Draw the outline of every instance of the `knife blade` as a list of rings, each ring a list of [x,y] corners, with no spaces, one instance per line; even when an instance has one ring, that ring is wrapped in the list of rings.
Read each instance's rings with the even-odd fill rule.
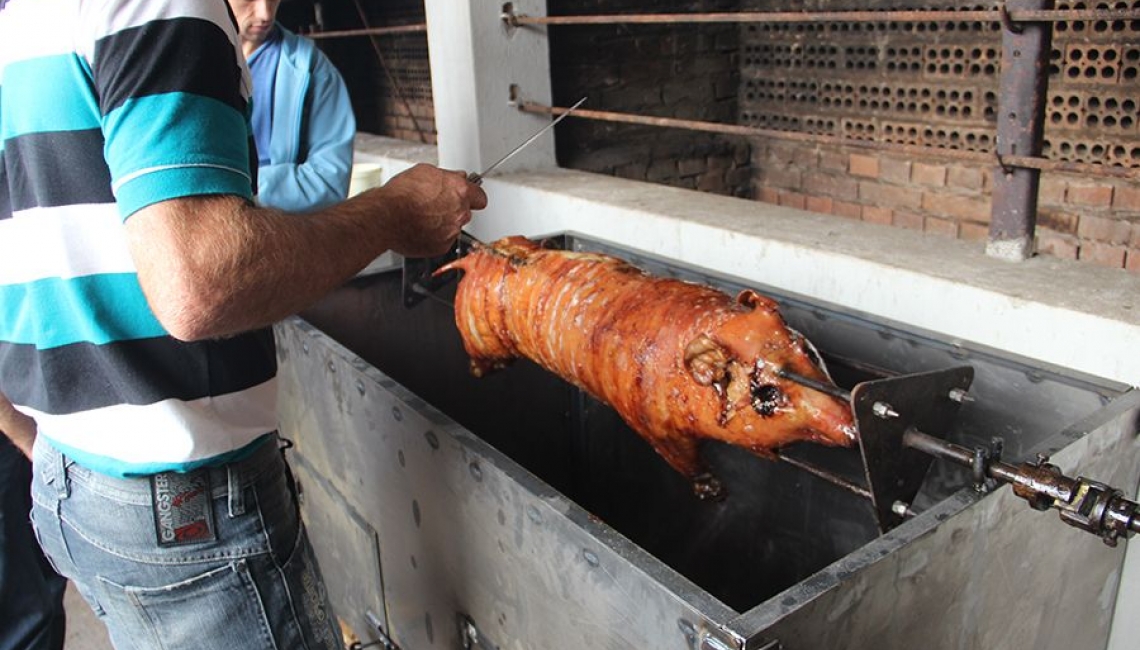
[[[550,123],[542,128],[531,136],[481,172],[472,172],[467,175],[467,180],[477,185],[481,184],[484,177],[509,159],[532,143],[545,133],[551,129],[586,101],[587,97],[583,97],[554,120]]]

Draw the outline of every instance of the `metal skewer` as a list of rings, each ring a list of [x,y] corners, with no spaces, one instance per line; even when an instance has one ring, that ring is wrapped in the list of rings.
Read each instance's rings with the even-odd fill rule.
[[[502,157],[480,172],[472,172],[467,175],[467,180],[472,183],[477,184],[481,184],[485,176],[532,143],[548,131],[554,128],[557,124],[568,116],[586,101],[587,97],[582,97],[579,101],[569,108],[558,117],[535,133],[526,140],[514,148]]]

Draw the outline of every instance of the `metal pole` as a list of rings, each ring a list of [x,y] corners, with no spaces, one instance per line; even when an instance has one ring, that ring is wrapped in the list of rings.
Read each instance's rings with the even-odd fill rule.
[[[533,25],[592,25],[647,24],[724,23],[758,23],[889,22],[904,23],[927,22],[996,22],[1004,19],[1001,12],[996,10],[974,10],[956,11],[934,10],[906,10],[902,11],[768,12],[730,12],[708,13],[595,15],[559,16],[531,16],[523,14],[504,14],[504,20],[514,27]],[[1077,20],[1140,20],[1140,9],[1108,9],[1040,10],[1011,8],[1005,16],[1012,22],[1057,22]]]
[[[349,30],[326,31],[306,33],[305,36],[312,39],[325,39],[349,37],[364,36],[388,35],[395,34],[418,33],[426,32],[426,24],[415,24],[409,25]]]
[[[809,463],[789,456],[778,450],[774,453],[778,459],[796,468],[809,473],[861,497],[869,500],[873,499],[872,493],[868,489],[832,472]]]
[[[1018,23],[1003,19],[1002,48],[1002,65],[1000,77],[996,144],[999,161],[1006,156],[1038,156],[1042,150],[1052,26],[1048,23]],[[1033,256],[1040,170],[999,164],[994,173],[995,182],[991,207],[991,221],[986,251],[989,256],[1012,261],[1021,261]],[[1052,9],[1053,0],[1008,0],[1011,8],[1034,10]]]
[[[774,139],[895,152],[920,156],[938,156],[950,159],[987,164],[996,161],[996,153],[852,139],[839,136],[786,131],[712,122],[648,116],[620,112],[579,109],[574,112],[575,118],[673,128],[747,137],[765,137]],[[1023,167],[1037,170],[1056,171],[1136,180],[1140,178],[1140,168],[1115,167],[1101,164],[1060,161],[1026,155],[1007,155],[1000,158],[1003,167]],[[518,111],[558,116],[568,110],[563,107],[554,107],[524,100],[517,103]]]

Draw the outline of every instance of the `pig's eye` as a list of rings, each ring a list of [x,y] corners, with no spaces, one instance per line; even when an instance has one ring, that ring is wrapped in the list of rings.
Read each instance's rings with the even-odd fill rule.
[[[754,381],[751,384],[752,405],[758,414],[765,417],[773,415],[784,400],[784,393],[779,387],[773,384],[760,384]]]

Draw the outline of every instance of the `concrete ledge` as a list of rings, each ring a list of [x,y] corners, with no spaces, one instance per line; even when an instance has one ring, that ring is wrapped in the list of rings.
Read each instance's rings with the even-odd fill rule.
[[[483,240],[514,234],[534,236],[569,230],[772,286],[1104,378],[1140,386],[1140,275],[1047,257],[1009,263],[984,255],[984,243],[971,243],[766,204],[569,170],[557,170],[493,176],[484,183],[491,205],[475,217],[470,230]],[[358,140],[358,159],[381,161],[393,174],[417,162],[434,162],[434,148],[363,134]]]

